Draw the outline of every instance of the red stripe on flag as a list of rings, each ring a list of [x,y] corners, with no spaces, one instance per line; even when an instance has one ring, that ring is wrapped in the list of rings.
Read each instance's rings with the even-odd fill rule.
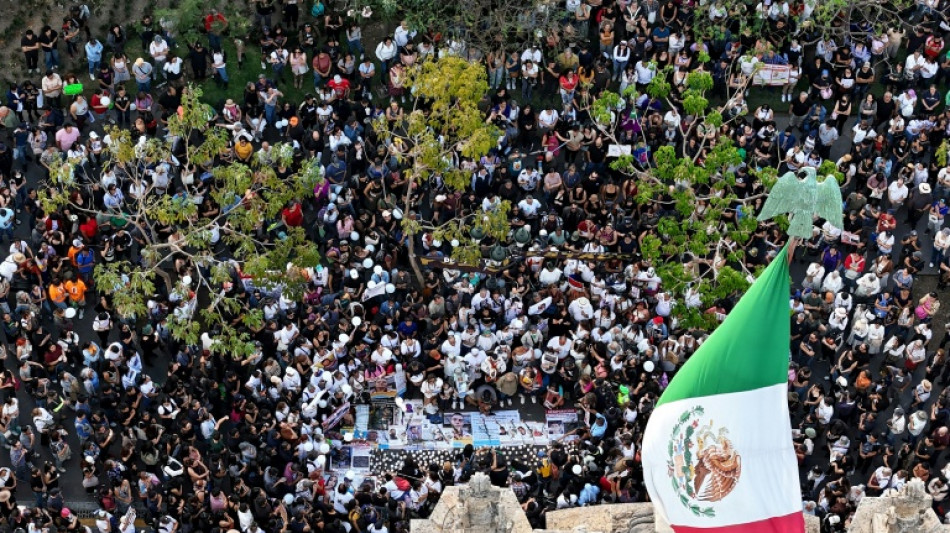
[[[780,517],[775,517],[760,521],[716,527],[703,528],[705,527],[671,526],[675,533],[803,533],[805,529],[804,517],[800,511]]]

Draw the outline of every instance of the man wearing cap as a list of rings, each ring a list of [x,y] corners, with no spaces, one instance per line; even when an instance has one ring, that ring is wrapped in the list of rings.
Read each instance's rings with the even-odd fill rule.
[[[338,74],[337,74],[326,84],[333,90],[336,95],[337,100],[345,100],[348,95],[350,87],[350,82]]]
[[[79,239],[75,239],[72,246],[68,252],[68,256],[77,270],[81,278],[88,283],[91,282],[92,273],[95,265],[95,260],[94,253]]]
[[[930,207],[934,202],[931,188],[929,184],[925,182],[917,186],[913,191],[908,202],[908,212],[906,222],[912,229],[916,229],[917,224],[921,217],[929,211]]]
[[[152,74],[154,79],[155,72],[162,72],[170,50],[167,43],[160,34],[155,34],[149,46],[149,53],[154,62],[154,67]]]

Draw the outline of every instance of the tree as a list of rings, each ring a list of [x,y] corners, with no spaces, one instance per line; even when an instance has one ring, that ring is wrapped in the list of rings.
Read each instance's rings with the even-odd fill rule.
[[[348,13],[357,14],[367,7],[386,22],[397,23],[405,19],[411,27],[424,31],[431,37],[439,36],[457,53],[472,53],[472,57],[494,51],[499,51],[514,43],[538,42],[546,35],[563,27],[561,21],[565,16],[555,2],[548,0],[532,0],[525,2],[510,2],[495,0],[472,0],[468,2],[445,2],[437,0],[410,0],[398,2],[391,0],[345,0],[344,8]]]
[[[665,109],[677,109],[686,115],[662,120],[674,129],[651,134],[672,138],[651,154],[642,136],[628,154],[617,157],[611,164],[612,169],[637,180],[637,203],[642,206],[652,205],[661,215],[654,231],[642,234],[639,253],[661,279],[664,290],[680,297],[673,314],[687,327],[713,328],[717,322],[716,315],[706,310],[743,292],[767,263],[763,250],[748,247],[754,234],[764,229],[754,217],[777,178],[777,162],[764,160],[756,153],[747,153],[729,138],[719,135],[719,129],[748,112],[743,96],[751,78],[727,89],[725,103],[713,107],[708,96],[714,85],[712,76],[703,67],[709,60],[708,54],[699,54],[700,66],[687,74],[682,88],[674,90],[668,79],[673,71],[659,71],[642,96],[631,86],[622,94],[606,91],[590,103],[590,114],[597,127],[618,146],[625,142],[619,133],[622,121],[638,120],[638,108],[650,107],[650,100],[662,101]],[[818,172],[821,177],[832,175],[841,184],[845,178],[832,161],[825,161]],[[737,169],[744,161],[750,170],[740,183],[737,178]],[[776,223],[783,231],[787,226],[787,219],[777,216]],[[646,125],[644,135],[651,135]]]
[[[213,125],[214,110],[202,102],[200,88],[185,88],[179,113],[170,117],[166,138],[133,138],[130,132],[111,127],[105,140],[109,149],[103,166],[106,177],[115,177],[121,187],[142,188],[139,195],[127,195],[125,203],[115,209],[99,208],[89,201],[93,177],[81,160],[68,160],[52,170],[40,202],[47,212],[60,211],[82,217],[96,217],[104,226],[133,235],[138,252],[111,263],[98,262],[93,277],[99,291],[109,296],[120,319],[133,320],[149,314],[148,302],[156,292],[173,295],[179,306],[167,316],[172,337],[189,344],[197,342],[201,331],[217,330],[215,349],[236,355],[251,353],[250,332],[263,326],[262,312],[245,306],[243,283],[248,281],[265,292],[280,291],[292,299],[301,294],[305,281],[305,269],[316,265],[320,258],[301,227],[288,227],[281,222],[284,207],[312,196],[314,187],[323,179],[318,160],[303,160],[290,145],[276,144],[267,152],[259,151],[247,162],[231,161],[229,131]],[[202,197],[209,198],[216,211],[198,212]],[[300,169],[287,179],[280,178],[275,169]]]
[[[450,220],[434,219],[423,214],[422,203],[433,199],[436,194],[456,195],[460,200],[471,184],[471,171],[465,170],[460,160],[476,161],[495,146],[500,133],[492,124],[486,122],[478,106],[488,88],[483,65],[452,56],[446,56],[417,64],[408,74],[407,90],[411,95],[411,105],[401,122],[389,123],[383,116],[373,124],[376,132],[399,162],[401,173],[407,182],[401,195],[402,225],[410,262],[419,283],[424,283],[422,271],[417,258],[417,240],[425,234],[434,241],[453,244],[451,257],[463,265],[477,265],[483,256],[482,239],[502,241],[507,238],[509,227],[507,216],[510,209],[508,202],[501,202],[485,211],[480,205],[462,204]]]
[[[640,239],[640,254],[662,281],[663,290],[681,297],[680,304],[674,307],[675,316],[687,327],[715,327],[715,315],[704,313],[705,309],[746,289],[756,272],[747,262],[743,249],[758,226],[752,214],[755,202],[761,200],[775,179],[774,170],[762,169],[756,172],[757,180],[750,191],[737,192],[735,170],[745,156],[728,138],[718,136],[718,129],[742,114],[741,103],[745,85],[735,88],[723,106],[711,109],[707,95],[713,87],[713,77],[701,66],[686,75],[684,89],[675,93],[668,80],[670,72],[659,71],[642,96],[631,86],[622,94],[605,91],[589,104],[591,117],[600,130],[617,145],[625,144],[619,132],[623,121],[638,120],[638,106],[647,107],[651,99],[663,102],[666,109],[677,108],[687,115],[668,121],[673,130],[660,133],[674,138],[651,154],[641,137],[636,147],[630,145],[630,153],[617,157],[611,164],[612,169],[637,180],[637,203],[641,206],[652,205],[660,215],[655,232],[644,233]],[[701,54],[700,65],[709,62],[708,54]],[[689,138],[699,138],[696,143],[679,142]]]
[[[942,15],[916,7],[917,3],[911,0],[832,0],[828,1],[806,0],[800,3],[789,2],[787,10],[781,1],[771,4],[730,0],[716,0],[696,4],[691,7],[684,5],[680,9],[692,9],[692,23],[686,31],[707,42],[722,39],[727,32],[759,36],[762,42],[770,42],[774,44],[794,36],[804,45],[828,38],[836,40],[838,45],[865,42],[870,35],[884,35],[888,29],[908,28],[916,24],[935,25],[942,21]],[[777,23],[781,17],[782,25]]]

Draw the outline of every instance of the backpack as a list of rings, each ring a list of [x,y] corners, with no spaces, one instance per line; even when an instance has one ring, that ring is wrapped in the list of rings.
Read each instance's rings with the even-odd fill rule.
[[[324,14],[325,10],[325,6],[321,0],[317,0],[313,6],[311,10],[311,15],[314,17],[318,17]]]
[[[401,477],[397,477],[394,479],[397,489],[403,492],[409,491],[411,489],[411,485],[407,479]]]
[[[69,460],[72,456],[71,449],[68,444],[62,440],[58,440],[60,441],[55,442],[53,447],[53,451],[58,459],[61,461],[65,461]]]

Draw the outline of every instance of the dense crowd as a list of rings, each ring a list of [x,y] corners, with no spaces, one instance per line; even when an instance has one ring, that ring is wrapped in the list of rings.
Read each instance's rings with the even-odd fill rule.
[[[674,308],[699,306],[696,293],[670,293],[637,252],[662,217],[680,216],[663,201],[637,203],[638,179],[610,169],[609,144],[630,144],[643,166],[666,144],[701,161],[709,147],[700,136],[729,136],[743,155],[733,188],[741,201],[763,192],[751,168],[774,167],[781,173],[832,161],[845,176],[843,229],[818,220],[813,238],[799,246],[800,278],[794,281],[789,399],[806,512],[822,517],[829,531],[840,530],[860,500],[922,478],[941,518],[946,512],[950,406],[946,394],[950,326],[933,325],[950,275],[950,228],[945,227],[950,168],[938,152],[950,129],[944,91],[950,76],[942,3],[920,3],[903,28],[855,27],[838,39],[824,38],[810,21],[813,3],[773,0],[736,12],[717,1],[696,20],[692,2],[566,0],[563,19],[536,43],[506,42],[496,50],[477,50],[402,23],[380,43],[363,43],[362,28],[374,23],[370,13],[342,13],[320,2],[256,0],[253,34],[233,43],[223,14],[209,11],[200,42],[180,42],[155,20],[119,21],[103,36],[89,31],[89,10],[70,7],[60,26],[26,30],[21,41],[26,76],[10,85],[0,111],[0,236],[10,249],[0,266],[0,298],[6,362],[0,381],[0,439],[10,458],[0,474],[0,527],[4,531],[66,530],[132,533],[138,518],[160,532],[405,532],[412,517],[426,517],[446,486],[466,482],[477,470],[516,492],[532,524],[541,528],[548,509],[646,500],[638,449],[644,426],[661,391],[708,334],[678,324]],[[142,237],[115,216],[145,194],[173,194],[212,187],[172,164],[152,164],[147,185],[104,169],[103,123],[128,128],[135,139],[161,137],[188,81],[225,86],[234,96],[216,104],[210,127],[229,128],[233,145],[217,164],[245,164],[274,141],[292,142],[303,158],[321,158],[328,186],[282,210],[281,224],[304,227],[323,256],[301,301],[237,286],[246,309],[262,309],[267,326],[252,333],[258,350],[242,360],[210,352],[215,331],[205,332],[199,345],[184,345],[170,336],[166,318],[180,306],[180,295],[161,291],[148,302],[148,316],[122,317],[91,279],[96,264],[139,259]],[[437,223],[511,201],[510,263],[498,274],[428,266],[422,283],[411,273],[397,198],[406,190],[400,146],[373,129],[374,116],[400,122],[407,112],[406,69],[444,53],[484,63],[491,89],[484,102],[485,117],[505,132],[497,147],[476,161],[459,157],[456,164],[473,174],[470,189],[456,193],[435,179],[420,186],[417,216]],[[510,460],[504,449],[463,448],[445,464],[406,464],[370,485],[326,471],[344,436],[320,425],[342,405],[365,403],[370,390],[398,372],[407,376],[406,398],[423,398],[427,413],[576,407],[582,421],[571,446],[556,441],[539,453],[538,467]],[[42,210],[37,192],[53,162],[79,159],[86,183],[70,195],[98,215]],[[680,99],[688,71],[709,71],[727,121],[718,130],[690,127]],[[635,98],[623,109],[615,130],[601,131],[589,117],[590,96],[635,85],[642,92],[657,74],[670,78],[670,99]],[[766,263],[787,241],[779,229],[763,225],[744,248],[746,268]],[[59,481],[71,470],[100,509],[83,523],[66,505],[84,492]],[[789,67],[784,87],[751,87],[757,64]],[[416,252],[436,260],[451,252],[451,244],[416,235]],[[741,295],[735,294],[702,311],[721,319]],[[220,214],[209,189],[202,190],[201,218]],[[780,98],[783,105],[748,107],[749,94]],[[229,85],[235,71],[260,72],[245,88]],[[289,85],[310,91],[300,103],[283,95]],[[694,40],[698,24],[717,28],[709,41]],[[553,246],[566,253],[553,260],[531,254]],[[570,251],[609,254],[597,262],[572,257]],[[246,50],[259,45],[261,62],[248,62]],[[194,266],[182,258],[174,267],[181,276]],[[387,291],[365,300],[364,292],[384,284]],[[728,264],[721,255],[698,262]]]

